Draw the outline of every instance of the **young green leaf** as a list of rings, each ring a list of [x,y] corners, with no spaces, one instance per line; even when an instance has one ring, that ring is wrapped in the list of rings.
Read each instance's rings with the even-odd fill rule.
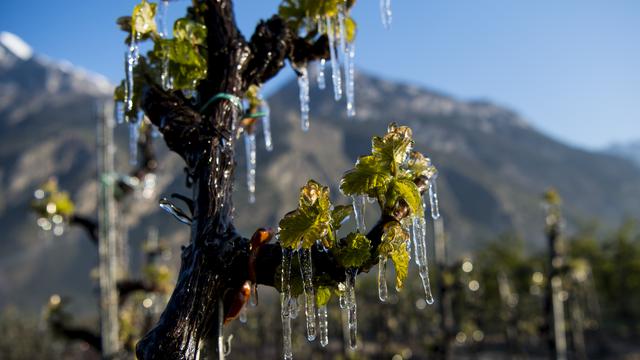
[[[407,176],[411,178],[415,178],[419,176],[423,176],[428,179],[432,179],[437,173],[437,169],[431,164],[431,160],[423,155],[422,153],[415,151],[411,151],[407,165]]]
[[[386,196],[386,202],[385,207],[390,209],[401,199],[405,201],[411,210],[412,213],[418,216],[423,216],[423,212],[422,199],[417,185],[411,180],[407,178],[401,179],[393,179],[389,184]]]
[[[133,31],[133,37],[138,38],[143,35],[157,32],[157,26],[155,20],[156,8],[157,4],[153,3],[150,3],[144,0],[141,3],[135,6],[132,14],[131,21],[131,28]]]
[[[406,126],[398,126],[394,123],[389,125],[387,134],[383,137],[375,136],[372,141],[372,155],[378,159],[383,166],[387,167],[391,174],[395,176],[400,166],[406,158],[413,144],[412,136],[412,132],[410,128]]]
[[[393,222],[386,225],[381,239],[381,243],[378,249],[380,255],[390,257],[394,264],[396,276],[396,288],[401,289],[408,273],[409,255],[407,251],[407,243],[409,240],[409,233],[403,229],[400,223],[396,222]]]
[[[364,235],[359,233],[351,232],[346,238],[346,239],[331,250],[339,265],[346,268],[357,268],[359,267],[370,258],[371,241]]]
[[[332,222],[332,226],[334,230],[338,230],[341,226],[342,222],[349,216],[350,216],[353,211],[353,207],[350,205],[339,205],[335,206],[331,213]]]
[[[329,301],[331,297],[332,293],[331,288],[323,286],[321,286],[316,289],[316,302],[318,306],[321,306],[326,305]]]
[[[386,189],[386,186],[391,179],[391,173],[385,165],[374,156],[370,155],[360,157],[354,168],[346,172],[341,179],[340,188],[343,193],[348,196],[353,195],[359,195],[366,194],[376,196],[378,192],[377,189]]]
[[[280,231],[280,242],[283,247],[294,249],[301,247],[306,249],[311,248],[317,240],[321,240],[326,248],[331,248],[335,240],[331,224],[332,220],[331,213],[331,204],[329,198],[329,189],[312,180],[310,180],[306,185],[301,188],[298,209],[287,214],[279,223]]]

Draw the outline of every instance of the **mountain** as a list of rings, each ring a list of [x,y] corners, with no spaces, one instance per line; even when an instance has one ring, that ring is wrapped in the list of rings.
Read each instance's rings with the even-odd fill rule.
[[[610,154],[619,156],[630,160],[634,162],[640,166],[640,140],[623,143],[616,143],[611,145],[604,150]]]
[[[331,89],[319,91],[313,82],[311,96],[311,129],[305,134],[299,127],[298,85],[292,80],[270,97],[274,150],[267,153],[258,136],[257,201],[250,206],[246,201],[244,150],[240,140],[237,147],[236,224],[245,235],[262,226],[276,226],[280,217],[295,207],[299,188],[310,178],[330,186],[335,202],[348,203],[339,192],[337,183],[344,171],[352,167],[357,157],[370,151],[371,136],[384,133],[390,121],[413,127],[416,149],[430,156],[440,171],[439,184],[442,211],[452,256],[471,252],[504,231],[522,233],[530,249],[543,248],[543,215],[540,205],[540,194],[549,186],[555,186],[565,199],[564,206],[569,226],[594,218],[607,225],[617,225],[625,215],[640,216],[640,169],[621,158],[570,147],[548,137],[529,125],[513,111],[486,101],[464,101],[428,89],[388,81],[360,72],[356,78],[356,119],[347,119],[344,102],[335,103]],[[97,262],[96,250],[80,229],[68,229],[60,238],[40,233],[28,206],[34,189],[51,175],[57,176],[61,187],[71,193],[80,213],[95,215],[97,185],[95,173],[95,102],[111,96],[112,86],[102,77],[66,64],[35,55],[28,45],[14,35],[3,32],[0,36],[0,228],[0,307],[9,303],[35,308],[43,304],[52,292],[70,296],[79,307],[95,308],[95,298],[88,296],[96,287],[89,274]],[[158,195],[185,192],[182,161],[159,144],[158,185],[153,199],[134,198],[123,206],[121,213],[131,231],[129,235],[134,272],[140,258],[138,250],[149,226],[158,226],[164,238],[170,241],[176,253],[188,237],[188,229],[157,210]],[[128,171],[126,150],[119,150],[116,155],[120,171]],[[126,149],[127,128],[121,126],[117,133],[119,149]],[[368,225],[376,221],[376,210],[370,205],[367,210]]]
[[[277,211],[259,206],[237,210],[241,218],[246,217],[254,227],[265,217],[284,213],[295,204],[295,191],[310,177],[326,184],[332,184],[332,194],[339,194],[336,182],[344,171],[350,168],[357,158],[371,150],[371,136],[384,133],[388,123],[394,121],[411,127],[416,141],[414,148],[429,156],[440,171],[439,183],[440,199],[446,228],[450,231],[450,248],[454,255],[472,251],[502,232],[517,232],[524,236],[530,250],[546,246],[543,236],[543,213],[540,200],[541,193],[552,186],[558,189],[564,200],[564,212],[570,229],[585,221],[596,219],[605,225],[617,225],[623,216],[640,216],[640,171],[628,161],[606,154],[587,151],[566,145],[547,136],[531,126],[513,111],[486,101],[465,101],[420,87],[387,81],[367,74],[358,73],[356,77],[356,119],[346,119],[344,102],[335,103],[331,90],[319,91],[312,85],[311,100],[311,127],[308,135],[300,130],[298,110],[298,89],[295,82],[288,83],[269,99],[273,115],[274,153],[258,153],[258,176],[268,183],[258,187],[258,204],[275,204]],[[376,221],[374,212],[368,223]]]
[[[50,176],[57,176],[61,188],[70,192],[79,213],[95,217],[97,197],[96,166],[96,104],[112,97],[113,87],[104,77],[73,66],[66,62],[55,61],[34,53],[28,45],[15,35],[3,31],[0,35],[0,226],[3,230],[0,236],[0,308],[7,303],[19,304],[25,307],[36,308],[44,304],[52,292],[70,296],[78,308],[95,309],[96,299],[89,295],[95,292],[96,284],[89,275],[97,263],[97,250],[80,228],[66,228],[63,236],[55,237],[38,229],[29,207],[33,192]],[[131,234],[133,251],[138,249],[148,226],[157,223],[169,239],[177,235],[181,242],[186,237],[178,230],[184,230],[157,212],[157,201],[142,201],[137,197],[131,200],[139,205],[124,209],[123,216],[127,226],[134,230]],[[161,153],[167,176],[158,176],[158,194],[175,181],[175,189],[184,183],[179,157]],[[122,172],[128,171],[126,151],[118,151],[116,155]],[[122,127],[117,132],[120,149],[126,149],[126,128]],[[134,266],[139,257],[134,257]]]

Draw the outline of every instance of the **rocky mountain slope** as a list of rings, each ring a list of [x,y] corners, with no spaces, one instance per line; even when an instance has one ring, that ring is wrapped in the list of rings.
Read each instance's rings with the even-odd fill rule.
[[[488,102],[467,102],[423,88],[390,82],[365,74],[357,74],[357,118],[347,120],[344,102],[336,103],[330,89],[319,91],[312,81],[310,131],[304,134],[299,126],[297,84],[291,81],[270,97],[275,151],[266,152],[258,135],[257,202],[249,206],[244,181],[244,150],[240,141],[237,148],[236,224],[246,235],[259,226],[277,226],[278,218],[295,207],[298,188],[310,178],[331,186],[333,196],[339,202],[349,202],[338,191],[337,184],[342,173],[351,167],[358,156],[369,152],[372,135],[384,133],[388,122],[395,121],[413,128],[417,149],[430,156],[441,171],[439,182],[441,205],[453,255],[471,252],[500,233],[517,232],[523,235],[531,249],[543,247],[543,216],[539,200],[540,193],[549,186],[556,186],[565,199],[565,207],[569,225],[595,218],[607,225],[615,225],[626,215],[640,217],[640,169],[620,158],[570,147],[548,137],[531,127],[514,112]],[[33,54],[29,47],[12,34],[2,33],[0,37],[0,227],[0,307],[9,303],[35,308],[55,292],[72,297],[83,306],[95,306],[94,299],[89,295],[95,287],[89,275],[97,260],[95,248],[79,229],[69,229],[63,236],[51,238],[39,232],[28,206],[34,189],[50,175],[58,176],[61,188],[71,192],[80,212],[91,215],[95,212],[96,199],[95,162],[95,102],[110,96],[112,88],[104,78]],[[176,156],[167,153],[159,138],[160,166],[155,199],[134,199],[121,211],[129,227],[134,266],[140,258],[137,251],[148,227],[154,224],[177,249],[188,238],[188,229],[157,210],[157,196],[177,191],[186,193],[181,162]],[[120,146],[117,155],[121,171],[126,171],[126,127],[118,132]],[[376,210],[371,206],[366,211],[369,225],[375,220]]]

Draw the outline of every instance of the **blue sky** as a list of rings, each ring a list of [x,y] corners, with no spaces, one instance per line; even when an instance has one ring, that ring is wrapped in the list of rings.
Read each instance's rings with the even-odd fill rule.
[[[359,68],[392,79],[401,80],[439,90],[464,99],[486,99],[515,109],[539,129],[557,138],[582,147],[597,148],[613,142],[640,139],[640,1],[634,0],[518,0],[393,0],[394,17],[392,31],[384,31],[380,21],[377,0],[359,0],[353,14],[359,26],[356,63]],[[31,0],[26,7],[22,0],[3,0],[0,4],[0,29],[13,32],[32,45],[37,52],[59,59],[65,59],[90,70],[104,74],[115,83],[122,75],[123,36],[113,23],[117,17],[129,13],[136,1],[90,0],[45,1]],[[270,16],[276,9],[279,0],[236,0],[236,14],[241,28],[248,38],[258,19]],[[171,15],[177,17],[189,1],[178,1],[171,6]],[[272,89],[292,75],[289,70],[273,81]]]

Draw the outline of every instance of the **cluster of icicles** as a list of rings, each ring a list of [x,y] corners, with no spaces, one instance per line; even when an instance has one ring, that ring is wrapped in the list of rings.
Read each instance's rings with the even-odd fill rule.
[[[346,2],[339,5],[338,14],[332,17],[323,17],[318,20],[318,33],[328,35],[330,54],[331,76],[335,100],[340,101],[343,95],[343,86],[346,99],[347,116],[351,118],[356,115],[355,104],[355,43],[347,41],[346,24]],[[310,89],[307,65],[297,65],[299,90],[301,129],[306,132],[309,128],[309,107],[310,98],[309,93]],[[383,25],[386,29],[390,29],[392,19],[391,0],[380,0],[380,12]],[[326,60],[321,58],[317,65],[317,80],[318,88],[322,90],[326,89],[326,78],[325,74]],[[343,71],[344,73],[344,87],[343,84]],[[339,32],[336,33],[336,26]]]
[[[134,92],[134,68],[139,64],[140,53],[139,42],[140,38],[139,34],[133,35],[132,33],[125,55],[125,73],[124,96],[124,102],[116,104],[116,119],[118,124],[126,122],[129,124],[129,157],[131,165],[137,165],[138,149],[137,145],[139,136],[139,129],[144,117],[141,111],[136,117],[127,116],[134,108],[133,98]],[[159,1],[158,13],[159,31],[158,35],[162,38],[166,38],[169,36],[168,23],[168,12],[169,0]],[[161,85],[166,90],[171,90],[173,87],[173,80],[169,73],[169,59],[165,57],[162,61],[161,66]]]
[[[303,284],[307,337],[308,341],[313,341],[318,336],[323,347],[328,344],[328,313],[326,304],[316,308],[316,300],[313,283],[313,268],[310,249],[300,249],[296,252],[283,248],[282,252],[281,275],[281,317],[283,333],[283,359],[292,359],[292,332],[291,321],[298,316],[298,307],[296,298],[292,297],[290,284],[291,274],[291,263],[293,255],[297,252]],[[434,300],[429,282],[426,237],[426,219],[422,217],[413,217],[411,227],[411,241],[407,244],[409,248],[413,244],[415,262],[418,268],[425,294],[425,299],[428,304],[433,304]],[[355,288],[357,269],[346,269],[345,274],[346,281],[337,285],[340,292],[339,301],[339,306],[347,315],[348,342],[350,349],[355,349],[357,345],[357,308]],[[367,200],[366,196],[354,196],[352,201],[356,223],[359,233],[365,233],[365,227],[364,214]],[[388,299],[386,276],[387,258],[381,255],[378,266],[378,291],[379,299],[384,302]],[[431,211],[431,216],[434,221],[440,217],[435,177],[429,183],[429,192],[422,205],[426,208],[428,201]],[[369,202],[376,201],[369,198]]]

